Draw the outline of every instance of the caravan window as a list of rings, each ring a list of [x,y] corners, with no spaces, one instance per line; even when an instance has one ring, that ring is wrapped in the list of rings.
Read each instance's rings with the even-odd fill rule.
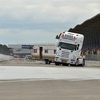
[[[48,50],[45,50],[45,53],[48,53]]]
[[[56,50],[54,50],[54,54],[56,54]]]
[[[34,53],[37,53],[37,49],[34,49]]]

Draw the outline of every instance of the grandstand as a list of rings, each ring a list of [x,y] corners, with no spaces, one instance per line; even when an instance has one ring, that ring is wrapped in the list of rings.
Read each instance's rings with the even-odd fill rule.
[[[83,48],[83,50],[87,50],[85,49],[90,50],[96,50],[100,49],[100,14],[97,14],[97,15],[85,21],[81,24],[74,27],[75,28],[71,28],[67,31],[72,32],[74,32],[82,34],[85,36]]]

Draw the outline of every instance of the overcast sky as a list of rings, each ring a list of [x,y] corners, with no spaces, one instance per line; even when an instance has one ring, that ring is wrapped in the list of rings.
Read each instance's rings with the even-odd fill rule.
[[[60,33],[71,28],[74,28],[77,24],[81,24],[82,23],[86,20],[100,13],[100,0],[0,0],[0,44],[20,44],[29,43],[27,44],[34,43],[41,43],[39,42],[46,43],[55,43],[55,36]]]

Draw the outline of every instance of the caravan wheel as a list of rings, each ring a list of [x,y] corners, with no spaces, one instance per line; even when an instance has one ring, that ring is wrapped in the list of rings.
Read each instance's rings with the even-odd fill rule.
[[[45,59],[45,64],[50,64],[52,62],[47,59]]]
[[[48,61],[48,65],[49,64],[53,61]]]
[[[48,60],[46,58],[45,60],[45,64],[48,64]]]

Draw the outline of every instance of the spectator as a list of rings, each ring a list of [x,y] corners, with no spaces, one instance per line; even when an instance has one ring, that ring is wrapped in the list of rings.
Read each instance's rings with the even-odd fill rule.
[[[100,47],[97,51],[97,55],[100,55]]]
[[[93,49],[93,54],[96,55],[97,54],[96,49]]]

